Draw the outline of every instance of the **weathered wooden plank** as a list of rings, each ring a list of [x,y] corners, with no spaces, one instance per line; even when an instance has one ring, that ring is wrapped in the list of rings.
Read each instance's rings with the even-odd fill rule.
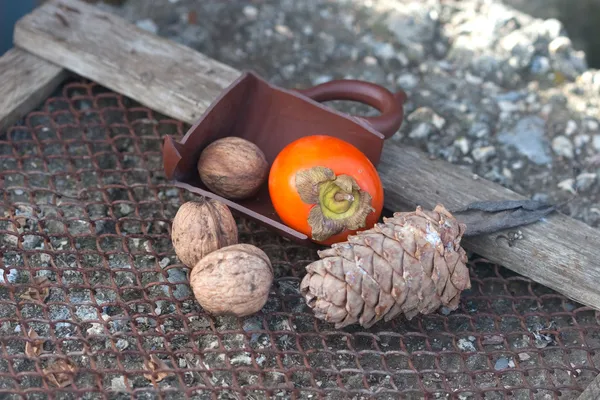
[[[125,94],[162,113],[192,124],[222,90],[239,76],[239,72],[180,45],[165,40],[140,30],[118,17],[97,11],[92,7],[73,0],[51,1],[19,21],[16,27],[15,38],[17,45],[121,93]],[[524,237],[510,246],[496,234],[466,239],[464,246],[487,258],[551,288],[578,302],[600,309],[600,289],[595,285],[600,279],[600,236],[598,231],[565,215],[556,213],[541,222],[521,228]],[[420,151],[400,146],[390,140],[386,144],[379,168],[386,190],[385,206],[392,210],[410,209],[419,204],[430,208],[439,202],[451,209],[461,207],[472,201],[508,199],[522,199],[519,195],[501,186],[480,178],[476,180],[462,169],[442,161],[432,161]]]
[[[577,399],[578,400],[596,400],[600,399],[600,375],[598,375],[587,387],[580,395]]]
[[[55,90],[62,81],[67,77],[68,73],[57,65],[18,48],[13,48],[0,57],[0,131],[14,123],[24,115],[36,107]]]
[[[14,40],[16,46],[27,49],[38,56],[53,62],[122,94],[134,98],[142,104],[155,110],[167,107],[170,115],[174,118],[185,121],[195,120],[201,115],[219,93],[240,75],[238,71],[189,48],[151,34],[112,14],[99,11],[96,7],[74,0],[49,1],[18,21],[15,27]]]

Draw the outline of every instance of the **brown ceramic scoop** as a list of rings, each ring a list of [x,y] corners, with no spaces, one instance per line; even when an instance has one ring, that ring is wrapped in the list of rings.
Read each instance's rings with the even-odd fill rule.
[[[302,90],[285,90],[270,84],[252,72],[245,72],[214,101],[204,114],[189,130],[179,143],[170,136],[164,138],[163,159],[166,176],[177,186],[202,196],[216,199],[229,206],[234,213],[244,216],[267,226],[290,239],[301,242],[311,242],[307,236],[283,224],[275,212],[270,199],[267,182],[255,197],[235,202],[214,194],[201,182],[197,169],[197,162],[200,154],[207,145],[218,139],[229,136],[241,137],[255,143],[264,153],[270,165],[286,145],[299,138],[312,135],[330,135],[351,143],[363,152],[376,167],[379,163],[384,141],[398,130],[403,120],[403,106],[406,96],[402,90],[395,94],[378,85],[358,80],[335,80]],[[375,117],[361,117],[344,114],[319,103],[334,100],[346,100],[360,102],[376,108],[381,114]]]

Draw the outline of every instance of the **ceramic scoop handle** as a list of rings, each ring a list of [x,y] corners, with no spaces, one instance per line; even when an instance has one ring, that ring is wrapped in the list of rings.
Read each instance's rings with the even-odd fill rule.
[[[357,80],[334,80],[306,89],[296,89],[296,91],[316,101],[321,102],[337,100],[345,100],[361,102],[377,109],[381,114],[375,117],[360,117],[369,124],[377,131],[384,135],[386,139],[392,136],[399,128],[403,120],[404,113],[403,106],[407,96],[405,92],[401,90],[394,94],[385,88],[373,83]]]

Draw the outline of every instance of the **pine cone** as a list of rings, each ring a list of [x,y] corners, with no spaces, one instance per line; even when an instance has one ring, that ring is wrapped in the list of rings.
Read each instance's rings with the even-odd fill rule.
[[[460,243],[466,226],[458,222],[444,206],[439,205],[432,211],[424,211],[420,206],[413,212],[399,212],[377,224],[372,228],[349,236],[346,242],[333,244],[330,248],[318,252],[320,259],[306,266],[307,275],[303,278],[300,289],[307,303],[313,310],[317,318],[333,323],[338,329],[358,322],[363,328],[369,328],[382,319],[388,321],[403,313],[409,321],[419,313],[428,314],[444,306],[454,311],[459,305],[461,292],[471,287],[466,254]]]

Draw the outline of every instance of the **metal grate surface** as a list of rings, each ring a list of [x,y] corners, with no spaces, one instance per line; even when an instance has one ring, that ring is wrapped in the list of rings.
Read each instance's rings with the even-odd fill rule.
[[[4,181],[0,199],[0,399],[267,399],[574,399],[600,371],[600,324],[596,313],[507,270],[474,258],[470,261],[473,289],[464,294],[460,310],[379,324],[368,331],[355,326],[339,331],[315,319],[297,292],[304,266],[316,258],[315,252],[286,241],[263,228],[239,218],[240,241],[255,244],[270,255],[278,277],[263,312],[244,319],[210,317],[197,305],[187,283],[187,270],[175,256],[169,238],[170,223],[181,203],[194,197],[169,185],[162,172],[161,137],[165,134],[183,135],[187,126],[157,114],[92,82],[77,80],[66,83],[43,106],[0,135],[0,176]]]

